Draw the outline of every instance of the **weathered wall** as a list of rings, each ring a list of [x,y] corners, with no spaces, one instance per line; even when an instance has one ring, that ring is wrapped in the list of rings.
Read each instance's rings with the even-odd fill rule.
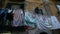
[[[25,6],[25,9],[32,11],[33,11],[35,7],[38,7],[43,9],[44,13],[46,13],[45,10],[44,6],[43,8],[44,3],[43,5],[41,0],[25,0],[28,1]],[[50,1],[51,4],[47,7],[49,7],[49,10],[51,14],[52,15],[56,16],[57,14],[57,10],[55,5],[53,1]]]
[[[28,10],[34,12],[34,10],[37,6],[38,7],[43,10],[43,12],[46,16],[45,9],[44,8],[41,0],[26,0],[25,6],[25,10]]]
[[[41,7],[42,5],[41,6],[41,1],[37,0],[26,0],[26,3],[25,8],[29,10],[32,10],[36,7]]]
[[[54,2],[51,1],[51,3],[50,7],[51,13],[53,16],[57,16],[57,9],[54,3]]]
[[[30,11],[34,11],[35,8],[38,7],[43,9],[44,15],[46,13],[45,10],[44,6],[43,8],[44,3],[43,5],[42,0],[24,0],[26,1],[25,5],[25,9]],[[54,2],[52,1],[50,1],[51,5],[49,5],[49,9],[50,9],[48,12],[50,11],[52,13],[50,14],[56,16],[57,14],[57,10]],[[8,3],[8,0],[5,0],[5,2],[3,2],[3,8],[5,8],[7,3]]]

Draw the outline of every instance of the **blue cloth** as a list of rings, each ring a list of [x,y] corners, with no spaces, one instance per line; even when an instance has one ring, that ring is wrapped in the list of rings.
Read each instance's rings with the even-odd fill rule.
[[[0,16],[4,11],[4,9],[0,9]]]

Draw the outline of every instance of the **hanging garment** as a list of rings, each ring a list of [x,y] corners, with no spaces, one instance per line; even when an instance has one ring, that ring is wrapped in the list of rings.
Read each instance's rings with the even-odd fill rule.
[[[2,25],[4,20],[4,16],[5,14],[4,13],[4,9],[0,9],[0,25]]]
[[[26,20],[25,24],[27,24],[27,25],[32,27],[35,26],[34,23],[36,24],[37,28],[42,30],[46,30],[51,28],[53,26],[49,23],[51,23],[51,21],[50,17],[45,16],[38,14],[40,15],[36,14],[33,14],[29,12],[25,12],[25,20]],[[29,23],[30,25],[28,25]],[[27,22],[28,21],[30,22]],[[32,23],[33,24],[31,24],[31,23]]]
[[[31,22],[35,23],[36,17],[35,19],[35,15],[30,12],[25,12],[25,20],[27,20]]]
[[[49,17],[40,15],[41,16],[37,15],[36,14],[37,21],[36,22],[37,28],[41,29],[42,30],[47,30],[51,29],[52,25],[51,19]]]
[[[4,21],[3,25],[6,25],[7,23],[7,19],[8,15],[7,17],[8,13],[8,9],[4,9]]]
[[[35,28],[35,22],[36,18],[35,20],[35,15],[29,12],[25,12],[25,20],[24,25],[34,28]]]
[[[52,29],[60,29],[60,24],[57,18],[55,17],[57,16],[51,16],[52,24]]]
[[[18,27],[16,26],[22,26],[22,25],[23,13],[22,9],[17,9],[13,11],[14,13],[13,21],[12,26]]]
[[[2,9],[0,9],[0,20],[3,19],[4,15],[4,10]]]

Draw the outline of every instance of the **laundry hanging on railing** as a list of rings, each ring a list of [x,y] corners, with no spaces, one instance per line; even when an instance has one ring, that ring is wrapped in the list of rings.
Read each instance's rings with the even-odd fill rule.
[[[33,14],[29,12],[25,12],[25,20],[30,22],[25,22],[25,25],[30,26],[30,27],[33,27],[35,23],[38,29],[39,28],[39,29],[45,29],[46,31],[47,29],[51,29],[52,25],[51,23],[52,23],[50,17],[47,16],[43,16],[43,15],[37,15],[37,14]],[[27,24],[29,23],[30,25]],[[32,24],[30,24],[31,22]],[[32,25],[33,24],[33,25]],[[31,26],[30,26],[31,25]]]
[[[12,26],[16,27],[21,26],[22,26],[22,25],[23,13],[22,9],[15,9],[14,11],[13,9],[14,16],[13,17],[13,21]]]
[[[52,29],[53,25],[56,29],[57,27],[56,28],[53,24],[52,26],[53,22],[53,20],[55,24],[55,20],[51,18],[53,18],[53,17],[47,16],[45,16],[41,14],[32,13],[27,11],[26,11],[24,14],[22,9],[16,9],[12,11],[7,10],[9,9],[5,9],[1,10],[0,8],[0,25],[4,25],[8,24],[9,26],[9,22],[11,26],[16,27],[21,26],[25,26],[23,25],[28,26],[33,28],[37,27],[36,28],[43,30],[47,30]],[[24,15],[25,13],[25,17]],[[24,19],[24,23],[23,21]],[[8,11],[9,11],[9,12],[8,13]],[[55,15],[54,17],[55,18]],[[10,22],[11,21],[13,22]]]
[[[25,20],[24,25],[29,26],[33,28],[37,27],[34,25],[36,25],[35,22],[36,19],[34,14],[27,12],[25,12]]]

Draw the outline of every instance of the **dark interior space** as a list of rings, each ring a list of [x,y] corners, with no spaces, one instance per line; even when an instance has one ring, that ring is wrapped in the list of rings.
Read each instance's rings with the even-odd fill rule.
[[[6,7],[7,8],[11,9],[12,5],[19,5],[21,9],[24,9],[24,4],[20,4],[14,3],[8,3]]]
[[[8,1],[17,2],[24,2],[26,0],[10,0]]]

